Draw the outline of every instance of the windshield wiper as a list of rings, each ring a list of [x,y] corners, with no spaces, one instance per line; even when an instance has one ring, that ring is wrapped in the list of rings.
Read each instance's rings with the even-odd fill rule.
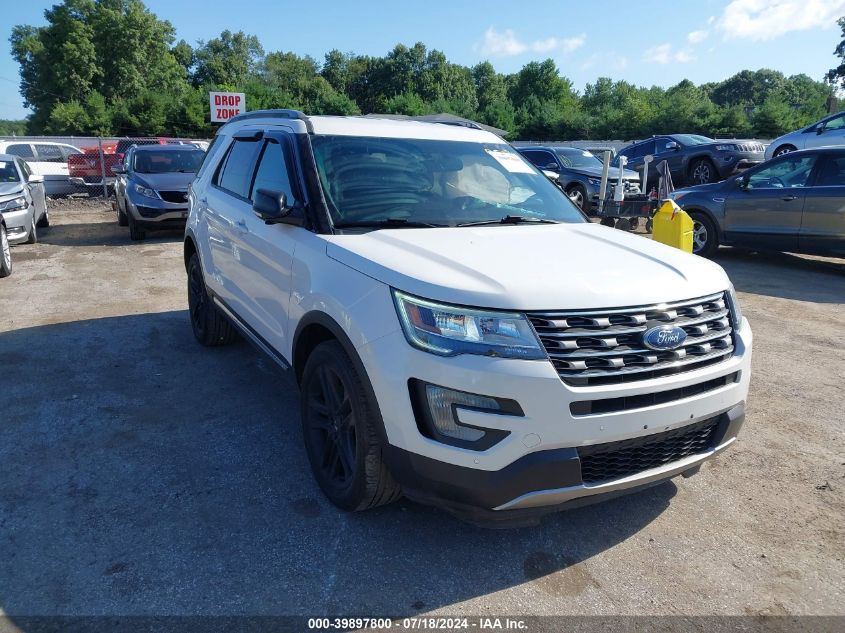
[[[539,218],[535,218],[518,215],[507,215],[503,217],[504,218],[461,223],[456,226],[460,227],[505,224],[520,224],[524,223],[551,224],[558,224],[559,222],[554,220]]]
[[[387,218],[382,220],[360,221],[355,221],[335,223],[334,227],[339,229],[352,228],[432,228],[443,227],[447,225],[410,220],[402,218]]]

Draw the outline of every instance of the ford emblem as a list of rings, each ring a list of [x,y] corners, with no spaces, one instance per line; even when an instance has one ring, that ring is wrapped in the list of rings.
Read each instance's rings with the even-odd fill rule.
[[[652,350],[661,351],[667,351],[676,349],[682,346],[687,336],[686,332],[678,326],[666,325],[649,328],[643,335],[643,342],[646,347]]]

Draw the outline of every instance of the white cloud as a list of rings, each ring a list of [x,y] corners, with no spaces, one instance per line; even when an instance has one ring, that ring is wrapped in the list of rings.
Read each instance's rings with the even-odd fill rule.
[[[716,19],[716,16],[711,16],[707,19],[706,24],[711,26]]]
[[[696,30],[691,32],[687,35],[687,39],[689,43],[694,44],[700,43],[705,40],[708,36],[708,31],[704,29],[700,30]]]
[[[481,51],[484,55],[505,57],[519,55],[526,52],[547,53],[557,50],[568,53],[584,46],[586,42],[586,34],[582,33],[576,36],[568,38],[562,38],[550,37],[543,39],[526,42],[519,39],[511,28],[497,31],[492,25],[485,33],[483,42],[481,46]]]
[[[738,38],[750,40],[767,40],[774,39],[790,32],[819,28],[834,27],[837,19],[845,12],[845,0],[732,0],[725,8],[715,25],[725,38]]]
[[[646,50],[643,54],[643,61],[662,64],[668,64],[672,62],[683,63],[688,63],[696,59],[689,50],[685,50],[673,51],[671,44],[665,43]]]

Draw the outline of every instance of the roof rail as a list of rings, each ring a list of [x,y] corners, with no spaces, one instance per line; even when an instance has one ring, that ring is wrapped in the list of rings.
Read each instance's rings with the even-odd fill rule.
[[[308,131],[313,133],[313,129],[309,117],[300,111],[292,109],[267,109],[265,110],[256,110],[243,113],[231,118],[228,122],[232,122],[246,120],[256,118],[277,118],[296,119],[304,121]]]

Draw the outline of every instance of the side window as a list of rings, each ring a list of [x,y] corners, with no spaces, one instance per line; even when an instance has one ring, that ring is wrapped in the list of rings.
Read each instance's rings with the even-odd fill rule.
[[[525,158],[534,165],[539,168],[546,168],[546,166],[552,163],[557,163],[553,156],[549,152],[542,150],[528,150],[521,153]]]
[[[38,155],[37,160],[40,162],[65,162],[60,148],[58,145],[50,144],[37,144],[35,147]]]
[[[293,204],[295,199],[286,162],[282,145],[272,140],[268,140],[260,157],[250,197],[254,201],[256,190],[263,189],[282,192],[286,194],[288,204]]]
[[[791,188],[806,186],[810,174],[817,159],[817,155],[807,155],[796,157],[788,156],[748,176],[748,186],[752,189]]]
[[[72,147],[66,146],[60,146],[60,150],[62,154],[64,160],[66,161],[69,156],[78,155],[82,154],[82,152]]]
[[[826,157],[825,162],[821,167],[814,186],[845,186],[845,155],[841,154],[833,154]]]
[[[841,115],[828,120],[824,125],[824,131],[835,130],[839,130],[845,127],[845,115]]]
[[[7,148],[5,153],[16,156],[18,156],[26,160],[34,158],[34,154],[30,145],[28,144],[10,144]]]
[[[253,140],[240,140],[236,139],[233,142],[217,176],[216,183],[219,187],[242,198],[248,198],[252,175],[255,167],[256,156],[261,144]]]

